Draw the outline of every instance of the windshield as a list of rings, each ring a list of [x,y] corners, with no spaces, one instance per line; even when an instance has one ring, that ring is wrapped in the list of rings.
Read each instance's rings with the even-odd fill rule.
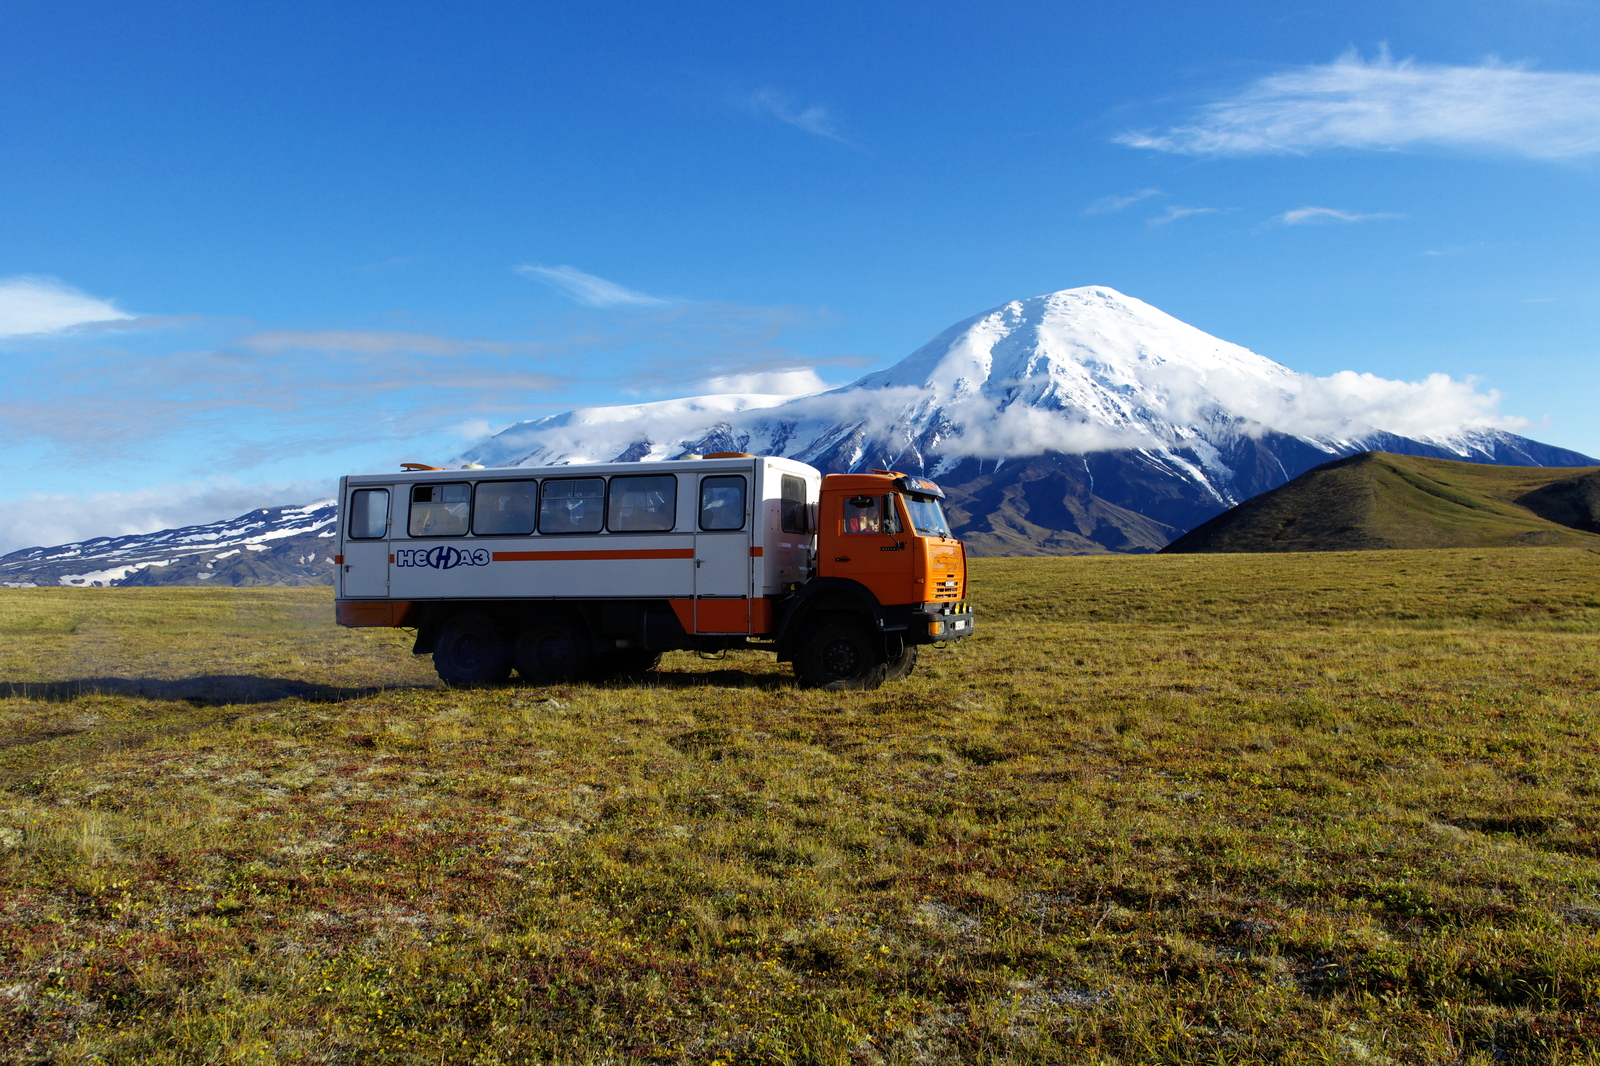
[[[928,536],[951,537],[950,530],[938,501],[931,497],[908,495],[904,497],[913,527],[918,534]]]

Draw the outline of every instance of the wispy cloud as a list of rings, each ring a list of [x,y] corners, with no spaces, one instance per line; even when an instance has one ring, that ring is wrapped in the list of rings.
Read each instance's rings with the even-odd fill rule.
[[[1113,213],[1150,198],[1164,195],[1161,189],[1153,188],[1146,188],[1131,193],[1105,196],[1093,202],[1084,209],[1084,214],[1090,216]]]
[[[646,307],[664,306],[674,301],[641,293],[567,265],[552,267],[530,264],[523,264],[513,268],[518,274],[543,283],[580,303],[597,308],[625,306]]]
[[[0,279],[0,336],[19,336],[55,332],[90,323],[101,323],[134,318],[111,302],[90,296],[56,278],[32,275],[20,275]]]
[[[537,340],[482,340],[409,332],[344,330],[248,332],[231,320],[204,319],[175,351],[169,333],[47,334],[10,344],[0,364],[0,419],[13,446],[62,461],[120,461],[131,456],[186,452],[196,472],[224,463],[241,472],[340,450],[428,438],[473,436],[473,430],[572,406],[595,391],[650,396],[727,388],[784,395],[816,392],[827,384],[806,366],[848,365],[865,356],[801,356],[783,340],[827,317],[804,309],[681,302],[630,315],[575,310],[540,321]]]
[[[1170,205],[1164,214],[1150,218],[1146,223],[1153,228],[1163,226],[1183,218],[1195,215],[1218,213],[1218,209],[1210,207],[1188,207],[1176,205]]]
[[[820,105],[800,105],[788,94],[769,89],[762,89],[736,97],[736,103],[743,109],[756,116],[773,118],[810,134],[849,145],[851,142],[838,132],[828,111]]]
[[[773,370],[711,377],[695,385],[695,391],[707,394],[757,394],[798,396],[821,392],[830,387],[812,367],[786,367]]]
[[[1518,155],[1538,159],[1565,159],[1600,153],[1600,74],[1572,72],[1540,72],[1490,59],[1477,66],[1451,66],[1392,60],[1385,49],[1371,62],[1350,51],[1329,64],[1307,66],[1264,77],[1233,94],[1203,107],[1193,121],[1158,133],[1127,131],[1114,139],[1129,146],[1190,155],[1302,154],[1325,149],[1397,150],[1434,147]]]
[[[1403,218],[1403,214],[1387,212],[1357,213],[1323,207],[1307,206],[1288,211],[1274,217],[1271,221],[1280,225],[1289,226],[1334,222],[1339,223],[1352,223],[1376,220]]]
[[[240,339],[239,345],[257,352],[279,354],[288,351],[377,354],[390,353],[408,353],[437,356],[456,356],[474,352],[507,354],[528,346],[478,340],[466,340],[428,334],[330,330],[326,331],[275,331],[253,334]]]

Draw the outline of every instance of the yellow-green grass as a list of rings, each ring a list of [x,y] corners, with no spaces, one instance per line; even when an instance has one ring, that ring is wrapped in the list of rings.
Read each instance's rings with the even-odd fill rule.
[[[1600,554],[1575,548],[978,561],[973,566],[980,632],[954,651],[927,654],[911,680],[870,693],[801,692],[769,655],[735,653],[719,664],[676,653],[650,682],[462,692],[441,689],[398,632],[337,630],[326,590],[8,590],[0,595],[0,668],[15,692],[0,711],[0,1059],[47,1062],[1468,1062],[1579,1062],[1600,1058],[1600,653]]]

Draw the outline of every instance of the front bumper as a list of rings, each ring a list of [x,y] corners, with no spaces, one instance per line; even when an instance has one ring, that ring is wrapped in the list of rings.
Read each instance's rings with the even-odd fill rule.
[[[920,612],[913,615],[910,632],[930,642],[940,642],[964,638],[973,632],[975,620],[971,605],[963,601],[949,603],[925,604]]]

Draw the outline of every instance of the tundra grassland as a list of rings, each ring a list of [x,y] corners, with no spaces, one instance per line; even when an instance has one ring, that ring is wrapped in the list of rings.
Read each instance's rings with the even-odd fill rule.
[[[552,688],[442,689],[402,632],[335,628],[328,589],[38,589],[0,593],[0,1059],[60,1063],[1152,1063],[1565,1063],[1600,1058],[1600,554],[1576,548],[975,560],[976,635],[952,650],[926,653],[910,680],[867,693],[803,692],[769,655],[747,651],[710,663],[680,652],[644,678]]]

